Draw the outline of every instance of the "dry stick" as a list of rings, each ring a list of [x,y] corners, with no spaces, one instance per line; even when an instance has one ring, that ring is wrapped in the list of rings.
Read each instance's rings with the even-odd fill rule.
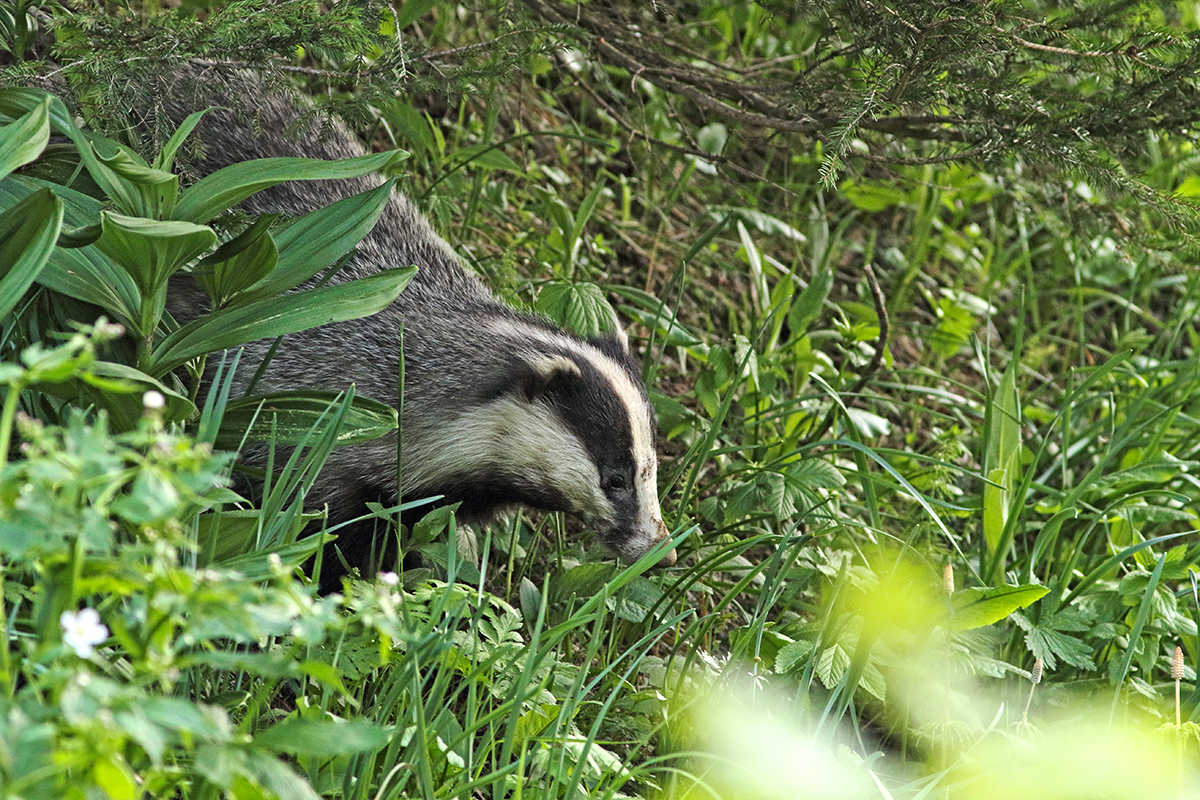
[[[875,352],[866,369],[850,391],[845,394],[851,398],[861,392],[882,363],[889,336],[889,320],[884,303],[884,297],[870,263],[864,263],[863,267],[871,291],[880,325],[880,330]],[[830,409],[816,432],[806,440],[812,442],[820,440],[832,424],[838,407],[836,402]]]

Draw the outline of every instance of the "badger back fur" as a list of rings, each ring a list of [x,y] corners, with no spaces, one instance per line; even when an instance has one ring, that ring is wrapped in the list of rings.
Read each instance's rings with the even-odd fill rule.
[[[406,501],[440,494],[446,503],[461,503],[459,517],[465,522],[484,522],[514,504],[576,514],[591,523],[603,544],[624,560],[636,560],[668,536],[659,511],[653,411],[623,335],[584,339],[499,302],[461,262],[407,198],[397,193],[335,282],[367,276],[385,268],[417,265],[418,274],[388,309],[368,318],[336,323],[285,337],[256,386],[256,393],[301,388],[343,390],[354,383],[358,393],[398,407],[401,337],[403,330],[402,493]],[[336,123],[299,125],[296,105],[281,97],[263,94],[250,78],[234,75],[232,88],[216,92],[203,74],[180,77],[166,90],[168,116],[177,123],[190,111],[213,105],[196,130],[205,155],[195,166],[201,174],[247,159],[287,156],[333,159],[364,154],[355,136]],[[396,503],[396,443],[394,434],[367,443],[335,449],[307,497],[309,508],[327,507],[331,525],[363,515],[366,500]],[[285,183],[252,197],[243,205],[249,212],[301,215],[379,184],[367,178],[356,180]],[[352,566],[364,566],[375,524],[370,520],[361,528],[342,529],[339,544]],[[207,307],[206,295],[193,285],[173,288],[170,309],[177,319],[188,321]],[[251,343],[241,362],[256,366],[265,358],[270,341]],[[326,558],[322,585],[329,589],[340,572],[337,559]],[[244,390],[253,368],[244,371],[234,388]],[[663,562],[674,563],[673,550]]]

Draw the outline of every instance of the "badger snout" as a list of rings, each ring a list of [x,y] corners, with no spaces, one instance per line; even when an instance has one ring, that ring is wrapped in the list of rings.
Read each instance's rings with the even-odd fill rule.
[[[669,538],[669,531],[661,520],[655,519],[649,526],[632,526],[617,524],[610,526],[602,537],[604,544],[624,562],[633,563]],[[655,565],[659,567],[669,567],[677,562],[676,550],[672,549]]]
[[[673,566],[677,560],[677,554],[673,547],[658,563],[656,566],[661,568]],[[670,535],[668,530],[662,520],[656,520],[658,531],[658,537],[653,546],[657,546],[660,543],[668,539]]]

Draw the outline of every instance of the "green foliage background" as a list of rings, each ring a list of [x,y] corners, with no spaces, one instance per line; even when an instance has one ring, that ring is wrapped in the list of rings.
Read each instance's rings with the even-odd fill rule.
[[[0,665],[0,797],[1002,797],[1155,797],[1197,794],[1197,514],[1200,431],[1195,209],[1200,7],[1196,3],[884,2],[403,4],[185,0],[177,5],[21,2],[0,4],[0,303],[5,404],[0,412],[0,565],[6,645]],[[337,262],[370,227],[389,189],[373,191],[314,214],[318,239],[298,239],[286,219],[251,223],[225,211],[269,182],[385,170],[502,297],[587,334],[621,324],[637,344],[660,417],[663,506],[682,558],[673,570],[613,566],[572,521],[524,513],[486,531],[462,531],[444,509],[399,536],[427,568],[348,582],[342,595],[320,598],[296,569],[322,542],[304,534],[303,492],[334,445],[391,431],[395,412],[368,399],[297,391],[269,399],[276,418],[263,421],[260,399],[197,391],[205,362],[239,343],[315,325],[314,302],[359,317],[397,296],[410,272],[299,293],[290,291]],[[312,97],[316,113],[341,113],[379,154],[338,164],[258,162],[194,183],[185,174],[190,146],[153,113],[171,68],[256,71],[268,90]],[[257,509],[229,489],[231,454],[246,437],[296,446]],[[216,310],[182,329],[163,314],[168,275],[181,270],[201,273]],[[75,646],[61,614],[94,607],[104,627],[94,651]],[[385,526],[397,509],[369,510]]]

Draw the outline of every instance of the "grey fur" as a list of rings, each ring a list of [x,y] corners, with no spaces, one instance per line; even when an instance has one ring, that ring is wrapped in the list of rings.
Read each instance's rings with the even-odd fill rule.
[[[405,387],[402,425],[406,500],[438,494],[463,503],[464,522],[481,522],[514,503],[590,516],[603,544],[625,559],[636,559],[666,536],[653,485],[653,413],[623,337],[590,342],[563,331],[540,318],[512,311],[463,268],[458,258],[407,198],[396,192],[351,261],[334,280],[340,282],[392,267],[418,265],[419,273],[393,305],[371,318],[333,324],[286,337],[256,388],[256,393],[305,387],[341,390],[354,383],[359,394],[397,405],[401,325],[404,333]],[[226,106],[207,113],[197,130],[206,157],[196,165],[201,174],[247,159],[284,156],[343,158],[364,154],[356,138],[340,124],[299,126],[296,106],[276,95],[263,96],[250,77],[234,76],[234,89],[215,93],[204,75],[186,75],[169,90],[168,114],[176,123],[196,107]],[[395,503],[395,435],[335,450],[309,496],[309,507],[328,506],[331,524],[362,515],[366,499]],[[248,211],[300,215],[376,186],[378,180],[358,180],[286,183],[255,196],[243,205]],[[609,491],[608,520],[587,497],[598,488],[572,485],[596,480],[591,471],[608,481],[627,467],[632,484],[649,481],[651,497],[638,508]],[[174,287],[169,307],[178,320],[192,319],[207,306],[195,285]],[[633,463],[638,453],[599,452],[631,431],[650,431],[640,466]],[[369,551],[369,527],[341,535],[343,551]],[[265,355],[269,341],[249,345],[242,363],[257,365]],[[576,457],[575,441],[595,466],[556,463]],[[242,371],[234,390],[244,389],[253,368]],[[453,464],[439,456],[454,453]]]

